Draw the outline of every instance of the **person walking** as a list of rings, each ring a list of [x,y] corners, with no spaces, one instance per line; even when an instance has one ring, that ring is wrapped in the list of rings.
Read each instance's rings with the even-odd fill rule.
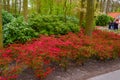
[[[114,23],[114,30],[118,30],[118,26],[119,20],[117,18]]]
[[[114,25],[113,21],[109,23],[109,29],[113,29],[112,30],[114,29]]]
[[[119,18],[118,25],[118,29],[120,29],[120,20]]]

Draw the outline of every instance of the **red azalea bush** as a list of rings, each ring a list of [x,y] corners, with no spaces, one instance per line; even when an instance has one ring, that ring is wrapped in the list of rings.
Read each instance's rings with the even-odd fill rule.
[[[41,35],[40,38],[34,39],[31,41],[26,42],[26,44],[13,44],[6,48],[2,50],[0,50],[0,68],[1,66],[0,72],[0,76],[2,76],[3,80],[12,80],[18,77],[17,76],[25,67],[30,68],[34,70],[36,76],[40,78],[44,78],[50,73],[51,73],[55,66],[53,65],[56,64],[59,66],[61,66],[66,69],[67,64],[71,61],[73,61],[79,64],[81,64],[83,63],[90,58],[98,59],[102,60],[118,58],[120,54],[120,42],[119,44],[120,39],[120,35],[109,32],[99,31],[101,30],[95,30],[93,33],[92,37],[86,36],[84,34],[84,30],[80,30],[82,31],[78,33],[69,33],[65,35],[60,36],[56,35],[47,36]]]

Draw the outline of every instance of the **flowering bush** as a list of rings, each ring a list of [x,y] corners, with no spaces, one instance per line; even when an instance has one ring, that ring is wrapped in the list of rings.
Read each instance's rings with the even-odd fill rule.
[[[101,60],[112,59],[118,58],[120,54],[120,45],[119,43],[120,39],[120,35],[115,34],[110,32],[106,32],[98,30],[95,30],[92,37],[86,36],[84,34],[84,30],[82,30],[78,33],[69,33],[65,35],[59,36],[61,35],[54,35],[48,36],[40,35],[40,37],[35,39],[32,39],[32,41],[29,41],[24,44],[13,44],[11,45],[7,48],[3,50],[0,50],[0,68],[1,66],[0,75],[1,76],[0,78],[5,78],[5,80],[9,79],[13,80],[13,78],[17,78],[17,76],[21,71],[22,73],[22,69],[26,67],[34,70],[36,76],[40,78],[44,78],[50,73],[54,70],[54,63],[66,69],[67,64],[71,61],[73,61],[77,63],[77,64],[81,64],[83,63],[90,58],[99,59]]]

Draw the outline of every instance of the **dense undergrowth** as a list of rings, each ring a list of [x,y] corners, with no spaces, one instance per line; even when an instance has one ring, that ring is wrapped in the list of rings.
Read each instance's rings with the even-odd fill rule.
[[[10,13],[9,13],[6,11],[2,10],[2,21],[3,25],[10,23],[15,17]]]
[[[79,19],[74,16],[70,16],[66,15],[67,16],[61,15],[47,15],[33,14],[29,16],[28,21],[29,22],[25,22],[23,18],[24,17],[18,16],[19,17],[14,17],[11,13],[7,13],[9,12],[3,10],[2,13],[3,29],[3,38],[4,46],[17,42],[24,43],[28,40],[30,40],[30,39],[38,36],[38,34],[51,35],[55,34],[56,35],[62,35],[66,34],[70,32],[79,32],[80,28],[78,25],[79,25]],[[98,25],[105,26],[113,19],[106,15],[99,15],[101,16],[97,16],[96,21],[95,19],[96,25]],[[82,27],[85,28],[86,22],[85,24],[85,20],[84,22],[83,20]]]
[[[18,42],[20,43],[24,43],[28,40],[30,40],[30,39],[38,36],[38,34],[50,35],[53,34],[60,35],[67,34],[69,32],[79,32],[80,28],[78,25],[79,21],[76,17],[70,16],[66,16],[66,18],[63,15],[45,15],[33,14],[29,17],[28,22],[25,22],[23,18],[23,17],[20,16],[16,17],[15,17],[11,14],[6,11],[2,11],[3,21],[3,39],[4,37],[3,41],[5,46],[10,44]],[[66,20],[66,21],[65,23],[65,18]]]
[[[9,24],[4,25],[3,30],[3,34],[4,32],[3,37],[4,35],[4,39],[3,42],[4,40],[4,45],[12,44],[13,43],[17,42],[24,43],[28,40],[34,37],[37,37],[38,35],[38,33],[30,27],[28,25],[23,19],[23,17],[17,17],[19,18],[15,18],[11,21],[13,22],[7,23]]]
[[[14,17],[11,13],[7,13],[9,12],[3,10],[2,12],[3,26],[3,38],[4,46],[14,43],[18,42],[23,43],[24,43],[28,40],[30,40],[30,39],[38,36],[38,34],[51,35],[55,34],[56,35],[62,35],[66,34],[70,32],[79,32],[80,28],[78,25],[79,25],[79,19],[73,16],[67,16],[66,14],[66,18],[64,15],[47,15],[33,14],[29,16],[28,21],[29,22],[25,22],[23,18],[24,17],[18,16],[19,17]],[[106,15],[99,15],[101,16],[97,16],[96,21],[96,25],[107,25],[110,20],[110,19],[111,18]],[[84,21],[82,24],[83,29],[84,28],[85,28],[86,23]]]
[[[97,26],[107,26],[109,23],[114,21],[115,20],[111,17],[107,15],[103,14],[98,16],[97,15],[95,22]]]
[[[1,50],[0,51],[0,68],[1,66],[0,75],[1,76],[0,78],[4,80],[14,80],[20,72],[21,73],[23,68],[25,67],[30,68],[34,70],[36,76],[40,78],[44,78],[55,69],[55,66],[52,64],[55,64],[64,68],[65,70],[67,67],[69,62],[76,62],[76,64],[81,64],[85,62],[87,60],[91,58],[91,59],[104,60],[115,59],[119,57],[120,53],[120,42],[119,44],[120,39],[120,35],[111,32],[107,32],[98,30],[93,31],[93,33],[92,37],[86,36],[84,34],[84,30],[81,30],[81,31],[77,33],[73,33],[71,32],[65,35],[54,35],[48,36],[42,35],[41,34],[39,38],[36,38],[26,42],[25,44],[12,44],[8,47]],[[14,66],[11,65],[11,63],[14,63]]]
[[[69,32],[78,32],[80,29],[78,25],[79,23],[79,19],[75,18],[77,17],[70,16],[66,16],[66,17],[65,19],[64,15],[46,15],[34,14],[30,16],[29,19],[28,23],[30,27],[36,31],[37,32],[41,34],[49,35],[54,34],[58,34],[56,35],[61,34],[63,35]]]

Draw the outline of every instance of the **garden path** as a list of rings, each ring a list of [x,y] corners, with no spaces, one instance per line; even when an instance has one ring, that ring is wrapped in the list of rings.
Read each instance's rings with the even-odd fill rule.
[[[115,71],[111,72],[101,75],[88,79],[89,80],[120,80],[120,70]]]

